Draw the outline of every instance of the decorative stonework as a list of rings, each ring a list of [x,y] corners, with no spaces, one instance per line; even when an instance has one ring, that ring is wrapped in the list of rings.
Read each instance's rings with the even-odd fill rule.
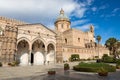
[[[15,26],[10,25],[6,25],[4,32],[2,36],[0,36],[2,46],[1,47],[1,54],[2,62],[6,62],[4,63],[9,62],[15,61],[14,60],[14,55],[16,51],[16,47],[17,37],[17,27]]]
[[[16,60],[20,61],[20,65],[37,65],[53,63],[57,62],[57,63],[65,61],[68,61],[72,54],[79,54],[81,59],[92,59],[96,56],[98,56],[98,45],[96,44],[94,36],[94,26],[92,25],[90,25],[90,29],[86,32],[81,31],[76,29],[70,28],[70,25],[71,23],[69,19],[65,14],[63,10],[61,10],[59,16],[55,22],[55,31],[52,30],[41,24],[30,24],[26,23],[13,19],[9,19],[4,17],[0,17],[0,55],[1,61],[5,63],[12,62]],[[99,51],[100,55],[99,55],[101,58],[103,54],[109,54],[109,50],[104,47],[105,46],[99,45]]]

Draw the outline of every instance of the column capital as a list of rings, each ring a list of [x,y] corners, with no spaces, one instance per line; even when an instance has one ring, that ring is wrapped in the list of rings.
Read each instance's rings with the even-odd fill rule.
[[[33,49],[29,49],[29,52],[33,51],[31,50]]]
[[[47,53],[49,51],[46,50],[43,52]]]

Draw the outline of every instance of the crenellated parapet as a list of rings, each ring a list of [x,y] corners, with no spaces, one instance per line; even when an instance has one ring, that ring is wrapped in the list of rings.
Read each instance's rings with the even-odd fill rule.
[[[27,24],[27,23],[14,19],[9,18],[1,16],[0,17],[0,22],[6,23],[7,24],[16,25]]]

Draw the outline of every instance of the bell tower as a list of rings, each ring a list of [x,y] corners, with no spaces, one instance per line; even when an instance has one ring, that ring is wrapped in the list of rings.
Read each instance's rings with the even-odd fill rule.
[[[90,25],[90,32],[93,33],[94,33],[94,26],[92,25]]]
[[[54,24],[55,24],[55,30],[59,32],[63,32],[69,29],[70,29],[70,25],[71,23],[68,17],[64,14],[64,10],[62,9],[61,8],[60,13],[57,19]]]

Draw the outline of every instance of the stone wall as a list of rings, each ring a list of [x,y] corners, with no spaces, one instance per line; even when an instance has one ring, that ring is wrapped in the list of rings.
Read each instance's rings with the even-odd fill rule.
[[[81,48],[73,46],[66,46],[68,47],[64,47],[63,50],[63,55],[62,53],[63,57],[63,60],[66,61],[66,60],[69,61],[69,57],[70,58],[72,54],[79,54],[81,60],[82,59],[95,59],[95,56],[98,56],[98,47],[96,48]],[[109,56],[109,50],[105,48],[99,48],[99,57],[100,59],[103,55],[104,54],[108,54]]]
[[[14,61],[14,57],[16,50],[17,36],[17,27],[15,26],[10,25],[6,25],[3,35],[0,36],[0,40],[2,45],[1,48],[1,54],[2,62],[9,62]]]

